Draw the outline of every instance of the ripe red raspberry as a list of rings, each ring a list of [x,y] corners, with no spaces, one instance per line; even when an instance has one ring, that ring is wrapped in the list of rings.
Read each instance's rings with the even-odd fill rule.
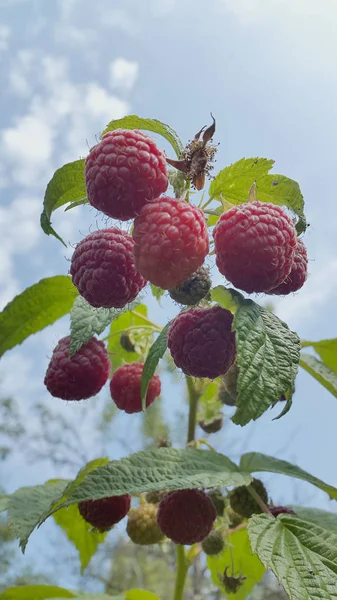
[[[181,368],[184,373],[195,377],[213,379],[226,373],[233,363],[236,357],[235,335],[231,330],[233,316],[228,310],[217,306],[210,308],[192,308],[181,313],[172,321],[168,331],[168,347],[176,366]]]
[[[146,282],[136,268],[133,253],[134,241],[127,233],[116,228],[112,228],[94,232],[85,238],[78,244],[72,257],[70,271],[74,285],[89,304],[95,307],[116,308],[122,308],[135,299],[141,290],[145,286]]]
[[[167,189],[168,183],[166,172],[166,160],[163,152],[159,150],[152,139],[140,131],[119,129],[105,134],[100,142],[92,148],[86,160],[85,167],[85,174],[87,193],[90,204],[110,217],[124,221],[133,218],[137,215],[144,204],[157,197]]]
[[[173,491],[167,494],[160,503],[157,515],[157,519],[159,526],[165,535],[177,544],[190,545],[201,541],[206,538],[212,529],[213,524],[216,518],[216,510],[210,498],[202,491],[194,489],[195,490],[185,490]]]
[[[296,230],[291,220],[280,207],[269,203],[256,201],[236,206],[223,214],[218,221],[213,234],[215,243],[216,263],[219,270],[234,286],[249,293],[267,292],[281,283],[290,273],[293,262],[297,239]]]
[[[114,373],[110,382],[110,390],[112,398],[119,409],[123,410],[129,414],[142,411],[141,390],[141,379],[144,365],[141,363],[133,363],[131,364],[126,364],[118,368]],[[146,401],[146,407],[150,406],[160,394],[161,390],[161,383],[158,375],[154,375],[150,381],[147,392]]]
[[[206,223],[202,210],[182,200],[169,198],[165,196],[154,200],[144,207],[134,223],[133,237],[136,243],[134,249],[136,265],[141,274],[153,284],[164,289],[170,289],[182,282],[198,268],[202,265],[209,249],[209,243]]]
[[[269,294],[286,295],[292,292],[298,291],[304,284],[307,278],[307,267],[308,261],[306,248],[302,240],[298,238],[293,264],[290,273],[282,283],[268,292]]]
[[[100,499],[83,501],[78,504],[79,511],[83,518],[94,527],[101,532],[107,531],[126,516],[130,509],[131,503],[131,496],[127,494],[124,495],[108,497]]]
[[[68,336],[61,339],[56,346],[54,350],[45,376],[44,383],[51,395],[66,400],[82,400],[93,396],[97,394],[105,384],[109,376],[110,368],[109,355],[103,342],[98,340],[94,337],[81,347],[71,359],[69,355],[70,341],[70,337]]]

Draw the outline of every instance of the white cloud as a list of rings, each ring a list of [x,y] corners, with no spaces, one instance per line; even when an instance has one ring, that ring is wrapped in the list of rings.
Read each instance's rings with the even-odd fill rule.
[[[20,291],[20,286],[15,273],[15,256],[24,255],[28,255],[29,251],[36,247],[41,236],[39,222],[39,214],[41,210],[41,204],[39,198],[26,195],[22,195],[14,199],[12,203],[7,206],[0,206],[0,228],[1,250],[0,273],[1,288],[0,297],[0,310]]]
[[[0,53],[5,51],[8,49],[9,43],[9,39],[11,34],[11,30],[8,26],[4,25],[0,25]]]
[[[40,186],[42,182],[47,182],[54,168],[58,167],[61,161],[75,160],[88,152],[88,141],[95,142],[94,136],[101,131],[110,120],[120,118],[129,112],[129,105],[97,83],[93,82],[75,84],[69,76],[69,62],[62,58],[24,51],[20,51],[16,59],[11,80],[11,88],[13,93],[30,95],[26,113],[16,118],[14,124],[0,132],[0,154],[3,164],[7,165],[7,178],[25,186]],[[56,147],[59,153],[56,159],[55,153]]]
[[[129,91],[133,88],[135,84],[138,77],[139,65],[136,61],[129,61],[123,58],[116,58],[110,65],[110,77],[111,87]]]
[[[133,36],[138,33],[140,28],[139,24],[135,18],[132,18],[130,14],[123,10],[118,8],[109,8],[109,4],[105,4],[100,12],[101,18],[101,24],[109,29],[114,28],[118,29]]]

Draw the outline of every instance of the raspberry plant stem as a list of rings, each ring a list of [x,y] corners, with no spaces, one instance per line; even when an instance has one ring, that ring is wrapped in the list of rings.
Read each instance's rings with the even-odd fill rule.
[[[174,595],[173,600],[183,600],[184,590],[189,564],[185,554],[185,547],[182,545],[176,545],[176,579],[175,584]]]
[[[254,498],[260,507],[263,512],[267,514],[271,514],[268,507],[257,493],[252,486],[253,485],[250,485],[246,487],[253,498]]]
[[[195,437],[196,422],[197,412],[197,408],[199,397],[199,393],[196,389],[192,377],[188,376],[186,378],[186,382],[188,390],[189,402],[188,428],[187,443],[193,441]]]
[[[141,314],[134,310],[133,310],[129,312],[131,313],[131,314],[139,318],[145,322],[152,326],[152,328],[159,332],[163,331],[162,330],[162,327],[161,327],[154,322],[149,319],[145,316]]]

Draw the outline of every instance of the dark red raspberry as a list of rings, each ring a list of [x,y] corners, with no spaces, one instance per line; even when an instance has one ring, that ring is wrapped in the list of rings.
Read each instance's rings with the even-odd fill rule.
[[[134,249],[136,265],[141,274],[154,285],[167,289],[173,288],[182,282],[198,268],[202,265],[209,249],[209,243],[206,223],[202,210],[182,200],[165,197],[155,199],[144,207],[134,223],[133,237],[136,243]]]
[[[283,514],[296,514],[293,510],[287,507],[281,506],[271,506],[270,505],[269,510],[274,517],[276,518],[278,515]]]
[[[100,499],[83,501],[78,504],[79,511],[83,518],[94,527],[101,532],[107,531],[126,516],[130,509],[131,503],[131,496],[127,494],[124,495],[108,497]]]
[[[139,130],[130,130],[118,129],[104,135],[101,141],[91,149],[85,164],[85,174],[87,193],[90,204],[110,217],[124,221],[133,218],[137,215],[144,204],[157,197],[167,189],[168,183],[166,172],[166,160],[162,151],[158,149],[154,141]]]
[[[127,233],[116,228],[112,228],[94,232],[85,238],[78,244],[72,257],[70,271],[74,285],[89,304],[95,307],[116,308],[122,308],[135,299],[141,290],[147,284],[136,268],[133,253],[134,241]]]
[[[69,355],[70,341],[70,337],[68,336],[61,339],[56,346],[53,352],[45,377],[44,382],[51,395],[66,400],[82,400],[94,396],[99,392],[106,382],[109,376],[110,370],[110,363],[108,353],[103,342],[98,340],[94,337],[81,347],[71,359]]]
[[[233,315],[227,310],[216,306],[211,308],[192,308],[181,313],[172,321],[168,331],[168,346],[176,366],[181,368],[186,375],[202,378],[206,377],[212,379],[226,373],[233,363],[236,357],[235,335],[231,330]]]
[[[190,275],[187,279],[177,286],[169,290],[169,294],[172,299],[181,304],[191,306],[199,303],[208,294],[212,284],[208,269],[204,267],[199,267],[195,272]]]
[[[207,537],[211,530],[216,517],[216,510],[210,498],[202,491],[193,489],[195,490],[185,490],[173,491],[167,494],[160,502],[157,515],[157,519],[159,526],[165,535],[177,544],[185,545],[191,545],[195,543],[200,542]]]
[[[141,363],[133,363],[131,364],[126,364],[118,368],[113,375],[110,384],[110,390],[112,398],[119,409],[123,410],[129,414],[142,411],[141,390],[141,379],[144,365]],[[150,406],[160,394],[161,390],[161,383],[158,375],[154,375],[150,381],[147,392],[146,401],[146,407]]]
[[[307,278],[307,267],[308,261],[306,248],[302,240],[298,238],[293,264],[290,273],[282,283],[268,292],[269,294],[286,295],[299,290],[304,284]]]
[[[296,230],[291,220],[279,206],[269,203],[255,201],[236,206],[224,213],[220,218],[214,230],[216,261],[219,271],[236,287],[250,293],[267,292],[282,283],[289,274],[292,267],[297,240]]]

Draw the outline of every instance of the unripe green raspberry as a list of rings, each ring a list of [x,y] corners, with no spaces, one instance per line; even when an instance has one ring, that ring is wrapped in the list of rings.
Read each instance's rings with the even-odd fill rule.
[[[168,493],[167,490],[159,490],[161,491],[148,492],[145,494],[145,498],[146,502],[153,504],[159,504],[163,497]]]
[[[237,513],[230,507],[229,506],[226,510],[226,514],[228,518],[230,528],[233,529],[235,528],[242,523],[243,519],[243,517]]]
[[[232,397],[235,403],[237,399],[238,395],[237,388],[237,384],[239,372],[239,370],[236,361],[223,377],[223,381],[226,389],[227,391]]]
[[[247,486],[239,486],[232,491],[229,495],[230,505],[233,510],[240,515],[246,518],[250,518],[254,514],[263,512],[262,510],[250,493]],[[262,482],[258,479],[254,479],[251,485],[255,491],[260,497],[265,504],[268,504],[268,494]]]
[[[201,421],[200,420],[199,425],[203,430],[203,431],[209,434],[211,433],[215,433],[221,430],[223,423],[223,419],[221,415],[209,420],[205,421]]]
[[[226,387],[225,384],[221,384],[219,388],[218,397],[219,402],[224,405],[230,406],[234,406],[236,405],[236,401],[234,397],[228,392]]]
[[[125,350],[128,352],[135,352],[135,347],[133,343],[130,338],[129,334],[125,332],[123,332],[120,337],[120,344],[124,350]]]
[[[225,499],[220,490],[216,489],[212,490],[210,490],[207,494],[207,495],[211,500],[216,510],[217,516],[223,516],[224,511],[226,506]]]
[[[157,524],[157,508],[155,504],[146,503],[140,505],[129,512],[126,531],[130,538],[135,544],[144,545],[149,545],[156,544],[163,540],[165,536]]]
[[[211,287],[211,281],[208,270],[204,267],[199,267],[196,271],[189,276],[186,280],[174,288],[169,290],[169,294],[173,300],[181,304],[191,306],[196,304],[207,295]]]
[[[212,531],[202,542],[201,546],[205,554],[212,556],[217,555],[222,552],[225,547],[225,543],[224,541],[223,534],[218,531]]]

